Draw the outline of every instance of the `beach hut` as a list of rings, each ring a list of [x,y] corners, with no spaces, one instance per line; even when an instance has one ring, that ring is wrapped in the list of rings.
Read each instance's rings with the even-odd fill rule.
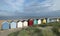
[[[43,22],[44,25],[46,23],[46,19],[44,18],[42,22]]]
[[[57,22],[59,22],[59,18],[57,18]]]
[[[34,19],[34,25],[37,25],[38,23],[38,19]]]
[[[41,19],[38,19],[38,24],[41,24]]]
[[[52,18],[51,17],[50,22],[56,22],[56,18]]]
[[[2,28],[3,30],[8,29],[9,29],[9,23],[7,22],[3,22],[2,24]]]
[[[18,21],[17,24],[17,28],[22,28],[23,26],[23,22],[22,21]]]
[[[27,21],[23,21],[23,25],[24,27],[28,27],[28,22]]]
[[[47,23],[50,23],[50,18],[47,18]]]
[[[28,22],[28,26],[32,26],[33,24],[33,19],[29,19]]]
[[[16,26],[16,22],[12,21],[10,24],[10,28],[13,29],[11,28],[16,28],[17,24]]]

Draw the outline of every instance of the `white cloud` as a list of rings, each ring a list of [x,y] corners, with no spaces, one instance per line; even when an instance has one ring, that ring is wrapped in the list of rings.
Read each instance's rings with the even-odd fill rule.
[[[54,2],[53,0],[54,6],[50,7],[50,10],[57,11],[55,10],[60,10],[60,0],[54,0]]]
[[[60,0],[46,0],[43,2],[36,2],[39,0],[35,1],[37,0],[33,1],[33,3],[30,2],[30,3],[25,6],[25,11],[28,12],[40,12],[38,13],[43,12],[47,12],[45,13],[52,11],[60,10]],[[32,1],[33,0],[31,0],[31,1]],[[37,9],[38,9],[38,10],[37,11]]]
[[[20,11],[18,10],[22,11],[23,9],[22,10],[24,1],[22,0],[6,0],[4,1],[14,9]]]
[[[13,16],[13,15],[16,15],[16,13],[17,13],[17,15],[20,15],[18,13],[21,13],[21,11],[25,11],[23,13],[30,13],[30,12],[34,14],[36,12],[36,13],[47,13],[48,12],[49,13],[50,11],[56,11],[56,10],[60,10],[60,0],[53,0],[52,2],[51,0],[47,0],[43,2],[37,2],[37,0],[33,1],[32,3],[31,2],[29,3],[24,4],[25,0],[17,0],[15,1],[15,0],[5,0],[5,1],[9,6],[7,9],[15,10],[16,11],[16,13],[12,11],[11,12],[8,10],[7,12],[0,11],[0,15],[3,15],[3,16]],[[6,8],[3,6],[2,10],[4,8]],[[11,7],[9,8],[9,7]],[[26,7],[24,8],[24,7]],[[32,1],[32,0],[31,0]],[[7,7],[7,6],[6,6]],[[11,9],[12,8],[12,9]],[[24,9],[24,10],[23,9]],[[18,11],[18,12],[17,12]]]
[[[44,2],[40,3],[40,6],[43,7],[48,7],[52,6],[53,3],[52,0],[45,0]]]
[[[46,10],[46,12],[50,10],[49,8],[53,6],[52,0],[47,0],[43,2],[36,2],[39,0],[35,1],[37,0],[33,1],[33,3],[30,2],[29,4],[25,3],[28,5],[25,5],[25,12],[29,12],[27,13],[32,12],[34,12],[39,13],[37,12],[41,13],[39,12],[45,12]],[[31,1],[32,1],[33,0],[31,0]],[[30,3],[31,3],[31,4],[30,5]]]

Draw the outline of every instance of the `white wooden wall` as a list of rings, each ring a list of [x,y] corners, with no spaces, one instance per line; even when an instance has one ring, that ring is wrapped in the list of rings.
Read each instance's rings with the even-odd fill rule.
[[[38,24],[41,24],[41,19],[39,19],[38,22]]]
[[[19,28],[22,28],[23,26],[23,22],[21,21],[20,20],[17,24],[18,29]]]
[[[24,27],[27,27],[28,26],[28,22],[26,21],[24,21],[23,24]]]

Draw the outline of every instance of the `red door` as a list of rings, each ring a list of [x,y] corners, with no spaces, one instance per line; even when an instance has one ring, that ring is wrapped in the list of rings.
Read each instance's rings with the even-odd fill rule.
[[[33,24],[33,19],[29,19],[28,22],[28,26],[32,26]]]

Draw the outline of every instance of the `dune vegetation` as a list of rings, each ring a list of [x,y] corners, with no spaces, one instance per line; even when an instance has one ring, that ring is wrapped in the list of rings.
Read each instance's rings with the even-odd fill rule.
[[[60,22],[54,22],[50,23],[38,25],[37,26],[35,25],[31,27],[25,28],[24,28],[19,31],[14,32],[9,34],[8,36],[60,36]],[[48,26],[48,27],[47,28],[47,26]],[[51,27],[53,28],[50,28]]]

